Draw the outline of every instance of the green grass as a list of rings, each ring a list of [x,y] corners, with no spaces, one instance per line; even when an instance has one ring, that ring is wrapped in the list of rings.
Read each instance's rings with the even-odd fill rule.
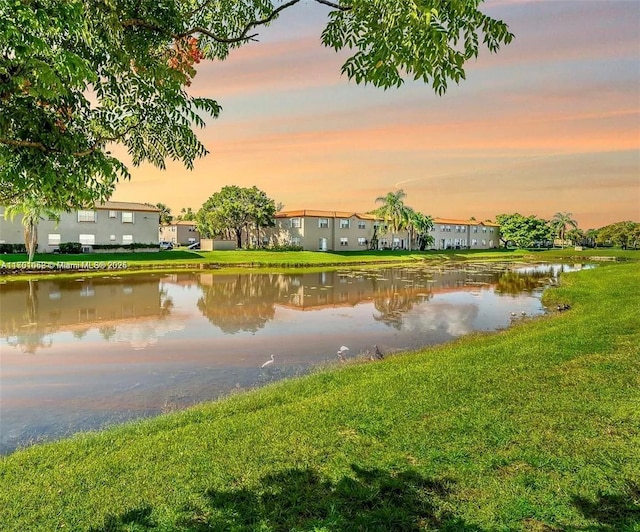
[[[0,461],[0,527],[4,530],[92,530],[269,531],[434,530],[467,531],[640,530],[640,267],[633,263],[609,265],[562,276],[561,286],[544,293],[547,304],[570,303],[570,310],[523,323],[495,334],[477,334],[440,347],[388,357],[384,361],[348,364],[170,415],[18,451]]]

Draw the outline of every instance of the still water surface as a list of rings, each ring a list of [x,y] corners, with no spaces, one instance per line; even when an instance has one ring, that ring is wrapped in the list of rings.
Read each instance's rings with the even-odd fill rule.
[[[288,274],[266,273],[221,274],[217,273],[147,274],[112,277],[0,283],[0,452],[4,454],[31,443],[177,409],[290,376],[304,374],[316,365],[337,362],[336,352],[342,344],[350,347],[346,358],[365,358],[376,343],[386,354],[447,341],[473,331],[502,329],[524,314],[531,317],[544,312],[539,299],[545,285],[561,271],[577,267],[551,265],[527,266],[466,264],[462,266],[417,266]],[[273,353],[275,362],[265,368],[260,367]]]

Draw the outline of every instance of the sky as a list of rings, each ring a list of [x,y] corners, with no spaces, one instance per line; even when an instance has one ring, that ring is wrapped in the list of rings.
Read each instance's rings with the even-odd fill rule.
[[[385,90],[355,84],[339,73],[347,55],[321,46],[320,35],[327,19],[328,7],[306,0],[282,13],[270,27],[261,29],[259,39],[233,51],[225,61],[202,63],[189,93],[216,99],[223,107],[222,115],[197,132],[210,153],[190,171],[173,162],[163,171],[147,165],[131,167],[132,179],[119,184],[112,200],[166,203],[176,216],[184,206],[198,210],[208,197],[226,185],[256,186],[287,210],[308,209],[366,212],[377,207],[376,198],[401,188],[406,194],[405,205],[433,217],[492,219],[499,213],[518,213],[550,219],[558,212],[570,212],[584,230],[623,220],[640,221],[640,0],[485,0],[482,11],[507,23],[516,40],[493,55],[486,48],[466,66],[467,78],[440,96],[422,82],[407,81],[401,88]]]

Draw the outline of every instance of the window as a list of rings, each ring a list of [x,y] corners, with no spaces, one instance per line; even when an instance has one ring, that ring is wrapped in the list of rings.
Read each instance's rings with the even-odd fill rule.
[[[350,226],[350,220],[348,219],[340,219],[340,228],[343,229],[348,229]]]
[[[110,239],[111,242],[115,242],[116,238],[116,235],[115,234],[111,234],[109,239]]]
[[[112,210],[110,210],[109,213],[109,217],[110,219],[114,219],[118,216],[117,215],[116,211]]]
[[[79,211],[78,212],[78,222],[96,222],[96,213],[95,211],[85,210],[81,210]]]
[[[79,234],[79,242],[84,245],[95,245],[95,234]]]
[[[389,244],[387,239],[382,239],[381,238],[380,243],[381,248],[387,248]]]
[[[292,218],[291,221],[291,228],[301,228],[301,218]]]
[[[124,234],[123,236],[122,234],[122,243],[123,245],[132,244],[133,242],[133,235],[128,234]]]
[[[329,226],[329,220],[326,218],[319,218],[318,223],[318,227],[321,228],[328,228]]]
[[[59,234],[48,234],[48,244],[51,245],[59,245],[61,241],[61,235]]]
[[[482,233],[486,233],[487,231],[487,227],[483,227],[482,231],[484,232]]]
[[[461,226],[461,232],[464,232],[462,233],[466,232],[466,226]]]
[[[348,246],[348,238],[346,237],[341,237],[340,240],[340,246]]]
[[[476,246],[477,244],[477,239],[472,239],[472,246]]]
[[[473,227],[473,232],[476,233],[478,232],[478,227],[476,226]]]
[[[489,228],[489,232],[492,233],[494,232],[494,228]]]
[[[122,223],[134,223],[134,213],[132,212],[122,212]]]
[[[482,246],[486,246],[486,241],[484,238],[482,241]]]
[[[301,242],[301,241],[300,237],[292,237],[291,240],[291,245],[295,246],[299,246]]]
[[[363,237],[358,237],[358,246],[366,246],[367,244],[367,239]]]
[[[366,222],[361,220],[359,221],[358,222],[358,229],[366,229]]]
[[[460,232],[460,226],[455,226],[455,232]]]

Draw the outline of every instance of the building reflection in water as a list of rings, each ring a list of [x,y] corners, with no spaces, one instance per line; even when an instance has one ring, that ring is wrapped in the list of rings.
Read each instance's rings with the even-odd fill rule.
[[[0,285],[0,334],[10,346],[19,347],[28,354],[52,346],[51,334],[63,331],[71,332],[75,338],[82,339],[90,329],[96,328],[104,340],[110,341],[117,337],[119,327],[125,324],[142,323],[148,320],[161,320],[170,315],[173,304],[171,299],[163,289],[158,277],[123,277],[87,278],[72,280],[29,280],[25,283],[13,282]]]
[[[82,339],[93,329],[107,342],[128,342],[134,349],[141,349],[156,342],[158,337],[184,327],[180,319],[168,320],[175,304],[167,289],[170,285],[193,286],[199,289],[195,308],[226,336],[244,332],[256,333],[275,317],[277,307],[299,311],[313,311],[331,308],[352,307],[365,303],[373,304],[373,319],[400,331],[407,314],[437,294],[491,287],[499,294],[514,295],[537,290],[549,275],[548,271],[507,272],[505,265],[498,265],[489,270],[483,265],[468,265],[428,268],[417,266],[371,269],[356,269],[287,274],[267,273],[184,273],[159,276],[141,275],[63,280],[47,280],[5,283],[0,285],[0,334],[7,345],[17,347],[26,353],[34,353],[52,346],[52,333],[69,332],[77,339]]]

